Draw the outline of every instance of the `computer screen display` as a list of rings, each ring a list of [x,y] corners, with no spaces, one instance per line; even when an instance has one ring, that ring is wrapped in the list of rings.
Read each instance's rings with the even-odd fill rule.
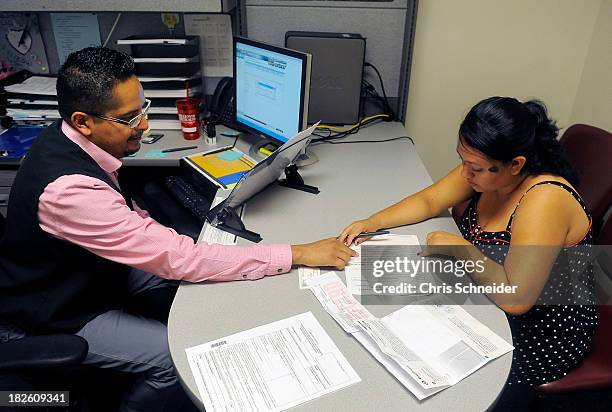
[[[236,37],[234,41],[234,62],[236,122],[254,132],[283,143],[306,127],[310,81],[310,55],[242,38]]]

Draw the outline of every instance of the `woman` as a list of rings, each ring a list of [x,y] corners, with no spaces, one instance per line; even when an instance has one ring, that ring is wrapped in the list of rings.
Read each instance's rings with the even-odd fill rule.
[[[427,237],[428,248],[436,247],[458,258],[479,259],[489,256],[484,273],[471,275],[475,282],[482,285],[503,284],[517,287],[514,294],[492,294],[488,296],[507,314],[515,347],[510,377],[496,408],[507,409],[524,407],[535,398],[534,386],[559,379],[576,366],[589,351],[597,320],[593,296],[593,275],[587,254],[592,243],[591,220],[584,203],[573,187],[576,177],[557,140],[558,129],[548,117],[545,106],[539,101],[520,102],[514,98],[492,97],[480,102],[472,108],[460,126],[457,150],[462,163],[433,185],[363,220],[356,221],[343,230],[340,239],[347,244],[364,242],[356,237],[359,233],[414,223],[436,216],[451,207],[469,199],[459,227],[463,237],[440,231],[429,233]],[[573,305],[568,298],[580,301]]]

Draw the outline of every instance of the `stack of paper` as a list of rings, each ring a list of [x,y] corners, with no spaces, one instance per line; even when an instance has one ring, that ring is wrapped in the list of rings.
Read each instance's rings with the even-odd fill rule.
[[[12,117],[17,125],[38,125],[45,126],[60,118],[56,93],[56,77],[33,76],[18,84],[8,86],[4,89],[8,92],[7,101],[7,115]],[[191,77],[177,77],[176,81],[159,78],[148,79],[143,85],[146,97],[152,100],[148,118],[150,128],[160,130],[179,130],[180,126],[176,106],[176,99],[186,97],[186,82]],[[199,75],[194,77],[193,86],[189,88],[189,96],[194,97],[200,97],[202,92]]]
[[[21,83],[10,85],[5,87],[5,90],[10,93],[20,93],[36,95],[56,96],[56,77],[40,76],[32,76]]]
[[[455,384],[492,360],[512,350],[512,346],[457,305],[450,305],[440,297],[430,298],[417,304],[409,305],[380,319],[375,317],[355,299],[335,272],[328,272],[310,281],[310,289],[326,310],[339,324],[348,333],[356,339],[391,373],[420,400],[430,396],[446,388]]]
[[[373,286],[368,281],[367,277],[362,275],[362,267],[372,258],[362,253],[362,246],[412,246],[411,250],[415,253],[411,258],[418,261],[419,257],[416,255],[419,244],[417,236],[411,235],[406,235],[388,234],[374,237],[360,245],[350,247],[357,252],[358,256],[350,259],[345,269],[346,283],[350,292],[355,295],[374,295]],[[421,283],[433,283],[434,281],[432,273],[421,272],[410,275],[391,273],[387,273],[384,278],[385,285],[392,285],[413,282],[415,285]]]
[[[53,121],[60,118],[57,108],[56,87],[56,78],[47,76],[32,76],[20,83],[10,85],[5,87],[5,91],[8,92],[7,99],[7,115],[13,118],[15,124],[19,126],[45,126],[49,124]]]
[[[310,312],[298,315],[186,349],[186,354],[206,411],[282,411],[361,381],[357,374],[328,335]]]
[[[149,128],[159,130],[180,130],[180,124],[175,102],[187,96],[200,99],[203,93],[201,78],[198,37],[190,36],[183,38],[157,38],[133,36],[117,40],[117,44],[130,46],[132,56],[136,65],[137,75],[142,84],[145,96],[152,101],[149,117]]]

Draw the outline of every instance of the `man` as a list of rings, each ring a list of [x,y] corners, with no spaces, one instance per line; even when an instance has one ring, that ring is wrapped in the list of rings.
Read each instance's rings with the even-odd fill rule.
[[[121,157],[139,151],[141,134],[148,128],[146,113],[150,103],[145,99],[141,85],[134,73],[134,64],[129,55],[105,48],[87,48],[70,55],[59,71],[57,85],[58,106],[62,119],[43,131],[23,161],[12,188],[9,204],[6,229],[0,248],[0,329],[12,339],[28,334],[74,333],[85,338],[90,345],[85,364],[142,374],[123,400],[122,410],[158,411],[179,387],[168,350],[166,324],[125,309],[128,302],[145,291],[169,289],[179,280],[194,282],[205,280],[223,281],[256,279],[289,271],[292,264],[344,267],[353,252],[334,238],[303,245],[259,245],[248,247],[194,244],[193,240],[157,223],[122,193],[117,178]]]

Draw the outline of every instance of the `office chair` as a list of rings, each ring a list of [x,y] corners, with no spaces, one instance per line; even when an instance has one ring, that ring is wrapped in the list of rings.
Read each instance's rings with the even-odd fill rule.
[[[597,309],[599,317],[591,351],[578,367],[562,378],[536,387],[537,392],[545,395],[606,388],[612,389],[612,351],[610,347],[612,340],[612,304],[598,304]],[[612,217],[609,217],[602,228],[596,244],[601,245],[606,245],[608,254],[612,248]],[[612,279],[612,267],[609,260],[599,259],[597,263],[608,277]],[[602,253],[601,257],[610,258]]]
[[[19,390],[33,390],[43,377],[79,365],[86,357],[88,350],[87,341],[79,336],[67,334],[53,334],[55,335],[27,336],[21,339],[0,343],[0,390],[14,389]],[[5,217],[0,213],[0,235],[4,232],[5,222]]]
[[[88,349],[88,345],[85,339],[75,335],[55,334],[56,335],[30,336],[21,339],[13,340],[0,344],[0,390],[33,390],[40,385],[45,385],[48,381],[52,381],[55,374],[78,365],[85,359]]]
[[[70,410],[79,411],[105,411],[116,409],[123,389],[129,382],[121,373],[90,368],[81,365],[88,352],[88,343],[83,337],[70,334],[54,334],[50,335],[29,336],[0,343],[0,390],[70,390]],[[0,236],[5,226],[5,217],[0,213]],[[94,386],[106,388],[103,392],[92,390]]]
[[[575,124],[567,129],[560,140],[568,159],[578,174],[580,181],[576,188],[588,206],[593,220],[593,227],[596,238],[603,223],[603,218],[612,204],[612,133],[599,128],[583,124]]]

